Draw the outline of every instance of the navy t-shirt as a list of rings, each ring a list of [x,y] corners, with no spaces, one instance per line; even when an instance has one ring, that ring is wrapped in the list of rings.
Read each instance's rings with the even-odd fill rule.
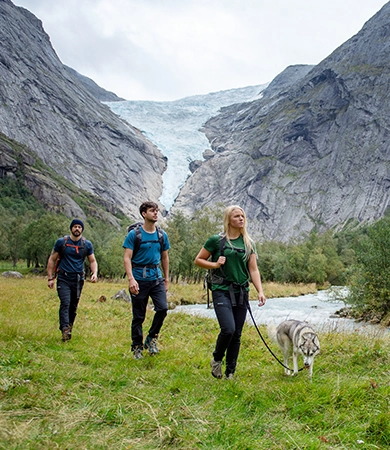
[[[92,243],[88,240],[81,238],[77,241],[73,241],[69,236],[67,239],[67,244],[65,248],[64,252],[62,252],[64,244],[65,236],[57,240],[54,246],[54,251],[59,253],[60,257],[60,260],[58,268],[70,274],[75,273],[82,273],[84,270],[84,253],[86,257],[94,253],[93,247]],[[83,250],[82,245],[82,239],[84,239],[85,250]]]

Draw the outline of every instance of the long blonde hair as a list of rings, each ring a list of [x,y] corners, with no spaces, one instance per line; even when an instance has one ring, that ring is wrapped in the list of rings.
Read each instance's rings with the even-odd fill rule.
[[[247,220],[245,212],[240,206],[236,205],[231,205],[226,208],[224,212],[223,223],[223,229],[224,227],[223,235],[226,236],[226,239],[230,246],[232,245],[229,238],[230,224],[230,219],[232,214],[234,210],[239,210],[243,213],[244,217],[244,226],[241,231],[241,235],[242,235],[245,247],[245,259],[248,260],[251,254],[256,251],[255,246],[253,241],[250,237],[246,229],[247,224]]]

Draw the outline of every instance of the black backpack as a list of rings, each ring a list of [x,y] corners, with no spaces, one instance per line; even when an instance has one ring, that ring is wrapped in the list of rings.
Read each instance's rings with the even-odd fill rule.
[[[133,257],[132,255],[133,260],[140,247],[142,240],[141,226],[144,224],[142,222],[138,222],[133,224],[131,224],[127,229],[128,234],[130,231],[134,229],[136,234],[136,238],[134,242]],[[164,235],[163,231],[160,227],[156,226],[156,228],[158,235],[158,240],[154,241],[147,241],[150,242],[159,242],[160,244],[160,253],[164,252],[163,251],[164,245]]]

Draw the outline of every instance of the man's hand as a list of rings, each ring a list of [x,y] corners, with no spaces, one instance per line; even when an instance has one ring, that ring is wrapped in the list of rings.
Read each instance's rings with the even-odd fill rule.
[[[129,279],[129,287],[130,293],[134,295],[138,295],[139,291],[139,286],[137,281],[133,278]]]

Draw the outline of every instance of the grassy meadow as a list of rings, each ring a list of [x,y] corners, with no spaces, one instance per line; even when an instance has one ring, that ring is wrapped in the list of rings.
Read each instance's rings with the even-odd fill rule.
[[[390,445],[390,336],[379,332],[371,335],[330,333],[320,334],[321,353],[315,360],[313,382],[309,382],[305,370],[294,377],[284,377],[283,369],[266,349],[253,326],[245,325],[235,380],[218,380],[211,377],[209,364],[218,330],[217,321],[178,313],[168,314],[159,339],[160,355],[135,361],[130,350],[130,332],[131,310],[129,302],[110,298],[118,291],[126,287],[125,281],[85,283],[71,342],[63,343],[58,328],[58,300],[56,290],[49,290],[44,277],[25,277],[21,279],[0,278],[0,449],[13,449],[143,449],[265,450],[316,449],[388,449]],[[205,292],[200,285],[171,285],[169,301],[177,303],[205,302]],[[265,285],[265,292],[268,297],[291,295],[298,287]],[[312,291],[313,287],[298,286],[299,292]],[[144,329],[149,325],[153,313],[149,310]],[[265,328],[260,326],[263,336],[267,335]],[[276,355],[280,351],[270,344]]]

